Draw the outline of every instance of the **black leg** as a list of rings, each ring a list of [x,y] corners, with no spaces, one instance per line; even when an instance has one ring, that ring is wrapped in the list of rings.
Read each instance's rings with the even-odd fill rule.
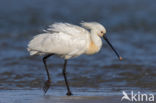
[[[65,82],[67,89],[67,94],[65,95],[71,96],[72,94],[69,87],[66,75],[66,70],[67,60],[65,60],[63,70],[63,74]]]
[[[45,93],[47,92],[50,86],[51,82],[51,81],[48,69],[46,63],[46,59],[51,56],[55,54],[50,54],[48,55],[44,57],[43,56],[43,61],[47,75],[48,79],[44,84],[44,85],[43,89]]]

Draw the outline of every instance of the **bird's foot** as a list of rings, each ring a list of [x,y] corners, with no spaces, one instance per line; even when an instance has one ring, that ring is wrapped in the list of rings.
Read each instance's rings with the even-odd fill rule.
[[[51,80],[47,80],[44,84],[43,90],[45,94],[46,94],[46,93],[51,85]]]
[[[71,96],[72,94],[69,90],[66,94],[67,96]]]

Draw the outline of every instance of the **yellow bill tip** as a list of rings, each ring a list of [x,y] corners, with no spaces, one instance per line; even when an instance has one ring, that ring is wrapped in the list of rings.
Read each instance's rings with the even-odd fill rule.
[[[124,59],[121,57],[119,57],[120,62],[122,60]]]

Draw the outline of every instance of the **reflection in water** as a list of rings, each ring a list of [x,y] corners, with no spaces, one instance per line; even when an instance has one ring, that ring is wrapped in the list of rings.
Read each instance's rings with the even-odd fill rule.
[[[67,71],[70,84],[73,88],[79,88],[82,90],[84,88],[91,91],[93,90],[104,89],[110,92],[114,92],[127,89],[144,89],[154,91],[156,90],[156,73],[154,69],[156,68],[156,60],[154,56],[156,55],[156,49],[154,48],[156,43],[155,38],[156,38],[155,31],[156,24],[155,15],[155,0],[146,1],[138,0],[139,1],[131,0],[126,0],[128,1],[120,0],[116,1],[108,0],[103,1],[99,0],[99,2],[95,1],[86,0],[82,2],[80,1],[67,1],[63,0],[59,1],[39,0],[40,1],[14,0],[15,1],[6,0],[4,1],[0,1],[0,58],[0,89],[30,89],[41,88],[44,82],[46,73],[45,73],[43,65],[41,61],[41,57],[30,57],[26,49],[28,41],[35,35],[42,32],[42,29],[44,29],[50,24],[57,21],[74,23],[77,24],[82,20],[87,21],[97,21],[104,24],[106,27],[108,32],[108,36],[114,46],[120,53],[124,57],[124,61],[120,62],[106,43],[104,42],[103,48],[100,53],[92,56],[81,56],[75,59],[69,60],[69,65]],[[56,87],[65,88],[62,72],[63,60],[56,57],[52,57],[52,58],[48,60],[48,65],[50,69],[52,81],[52,87],[55,88]],[[11,2],[13,3],[9,6],[5,6]]]

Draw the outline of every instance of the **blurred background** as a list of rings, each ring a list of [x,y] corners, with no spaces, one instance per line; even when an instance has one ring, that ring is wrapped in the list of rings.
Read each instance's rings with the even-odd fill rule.
[[[72,90],[89,91],[99,91],[102,93],[110,93],[119,92],[122,90],[139,90],[156,92],[156,47],[155,49],[156,41],[156,11],[155,7],[156,1],[154,0],[84,0],[0,0],[0,90],[21,89],[41,89],[46,78],[46,73],[42,61],[42,57],[36,56],[31,57],[27,51],[27,43],[36,35],[43,32],[49,25],[55,22],[67,22],[80,25],[78,24],[82,21],[96,21],[102,24],[106,27],[108,36],[113,45],[124,59],[123,61],[119,61],[116,56],[104,40],[102,51],[99,53],[92,56],[82,56],[69,60],[67,69],[69,82]],[[55,56],[48,59],[48,67],[49,67],[52,80],[52,91],[66,90],[62,74],[63,60]]]

